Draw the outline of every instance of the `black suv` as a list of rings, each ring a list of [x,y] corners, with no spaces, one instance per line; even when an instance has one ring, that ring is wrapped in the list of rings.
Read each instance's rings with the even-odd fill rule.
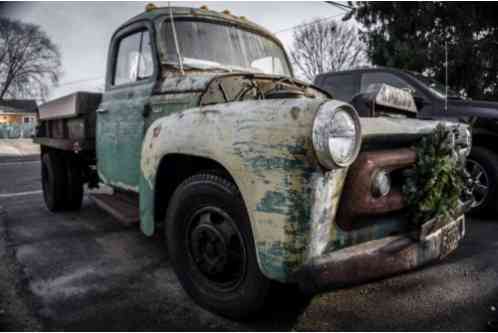
[[[498,212],[498,102],[477,101],[466,99],[454,91],[448,90],[447,100],[445,97],[445,85],[417,73],[391,68],[380,67],[328,73],[319,75],[314,79],[314,84],[330,93],[337,99],[352,102],[355,96],[365,91],[370,85],[382,83],[410,91],[413,95],[418,109],[417,117],[425,119],[445,119],[472,123],[473,141],[473,147],[468,160],[467,168],[475,182],[474,196],[476,200],[472,212],[496,216]]]

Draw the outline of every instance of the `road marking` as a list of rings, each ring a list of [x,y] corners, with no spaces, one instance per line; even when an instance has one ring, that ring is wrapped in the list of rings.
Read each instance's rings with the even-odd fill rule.
[[[28,191],[24,192],[12,193],[0,194],[0,198],[7,198],[20,196],[24,196],[37,194],[41,194],[42,192],[42,190],[37,190],[35,191]]]
[[[7,166],[23,164],[29,164],[40,163],[40,161],[38,160],[34,161],[29,161],[11,162],[0,162],[0,167],[3,166]]]

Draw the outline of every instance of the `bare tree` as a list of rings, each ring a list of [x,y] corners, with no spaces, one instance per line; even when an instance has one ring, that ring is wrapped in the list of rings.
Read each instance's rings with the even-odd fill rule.
[[[53,44],[44,31],[38,26],[0,17],[0,100],[6,97],[15,98],[38,98],[44,100],[48,95],[48,90],[49,84],[56,84],[59,78],[61,65],[60,58],[60,54],[57,47]]]
[[[305,78],[310,81],[317,75],[324,72],[344,70],[367,64],[365,47],[360,39],[358,33],[357,28],[350,24],[333,21],[325,21],[322,19],[314,19],[313,21],[304,24],[294,30],[294,35],[293,48],[291,52],[291,58],[294,64]]]

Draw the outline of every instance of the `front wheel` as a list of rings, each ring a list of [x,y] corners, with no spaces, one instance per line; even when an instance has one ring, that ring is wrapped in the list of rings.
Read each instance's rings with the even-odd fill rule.
[[[498,213],[498,156],[490,150],[482,147],[473,147],[471,153],[467,159],[466,168],[467,171],[470,175],[474,185],[473,191],[474,201],[471,212],[476,215],[496,216]]]
[[[166,222],[166,238],[170,259],[181,284],[188,294],[200,305],[226,316],[239,319],[251,316],[262,309],[270,288],[270,282],[259,270],[249,221],[243,200],[234,184],[219,176],[210,174],[198,174],[184,181],[174,192],[169,205]]]

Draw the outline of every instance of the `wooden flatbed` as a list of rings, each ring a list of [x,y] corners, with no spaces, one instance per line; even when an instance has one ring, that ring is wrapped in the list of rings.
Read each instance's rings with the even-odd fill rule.
[[[43,146],[66,151],[95,153],[96,110],[101,102],[102,95],[98,93],[82,92],[76,92],[76,93],[59,98],[41,105],[38,109],[39,125],[33,141]]]

